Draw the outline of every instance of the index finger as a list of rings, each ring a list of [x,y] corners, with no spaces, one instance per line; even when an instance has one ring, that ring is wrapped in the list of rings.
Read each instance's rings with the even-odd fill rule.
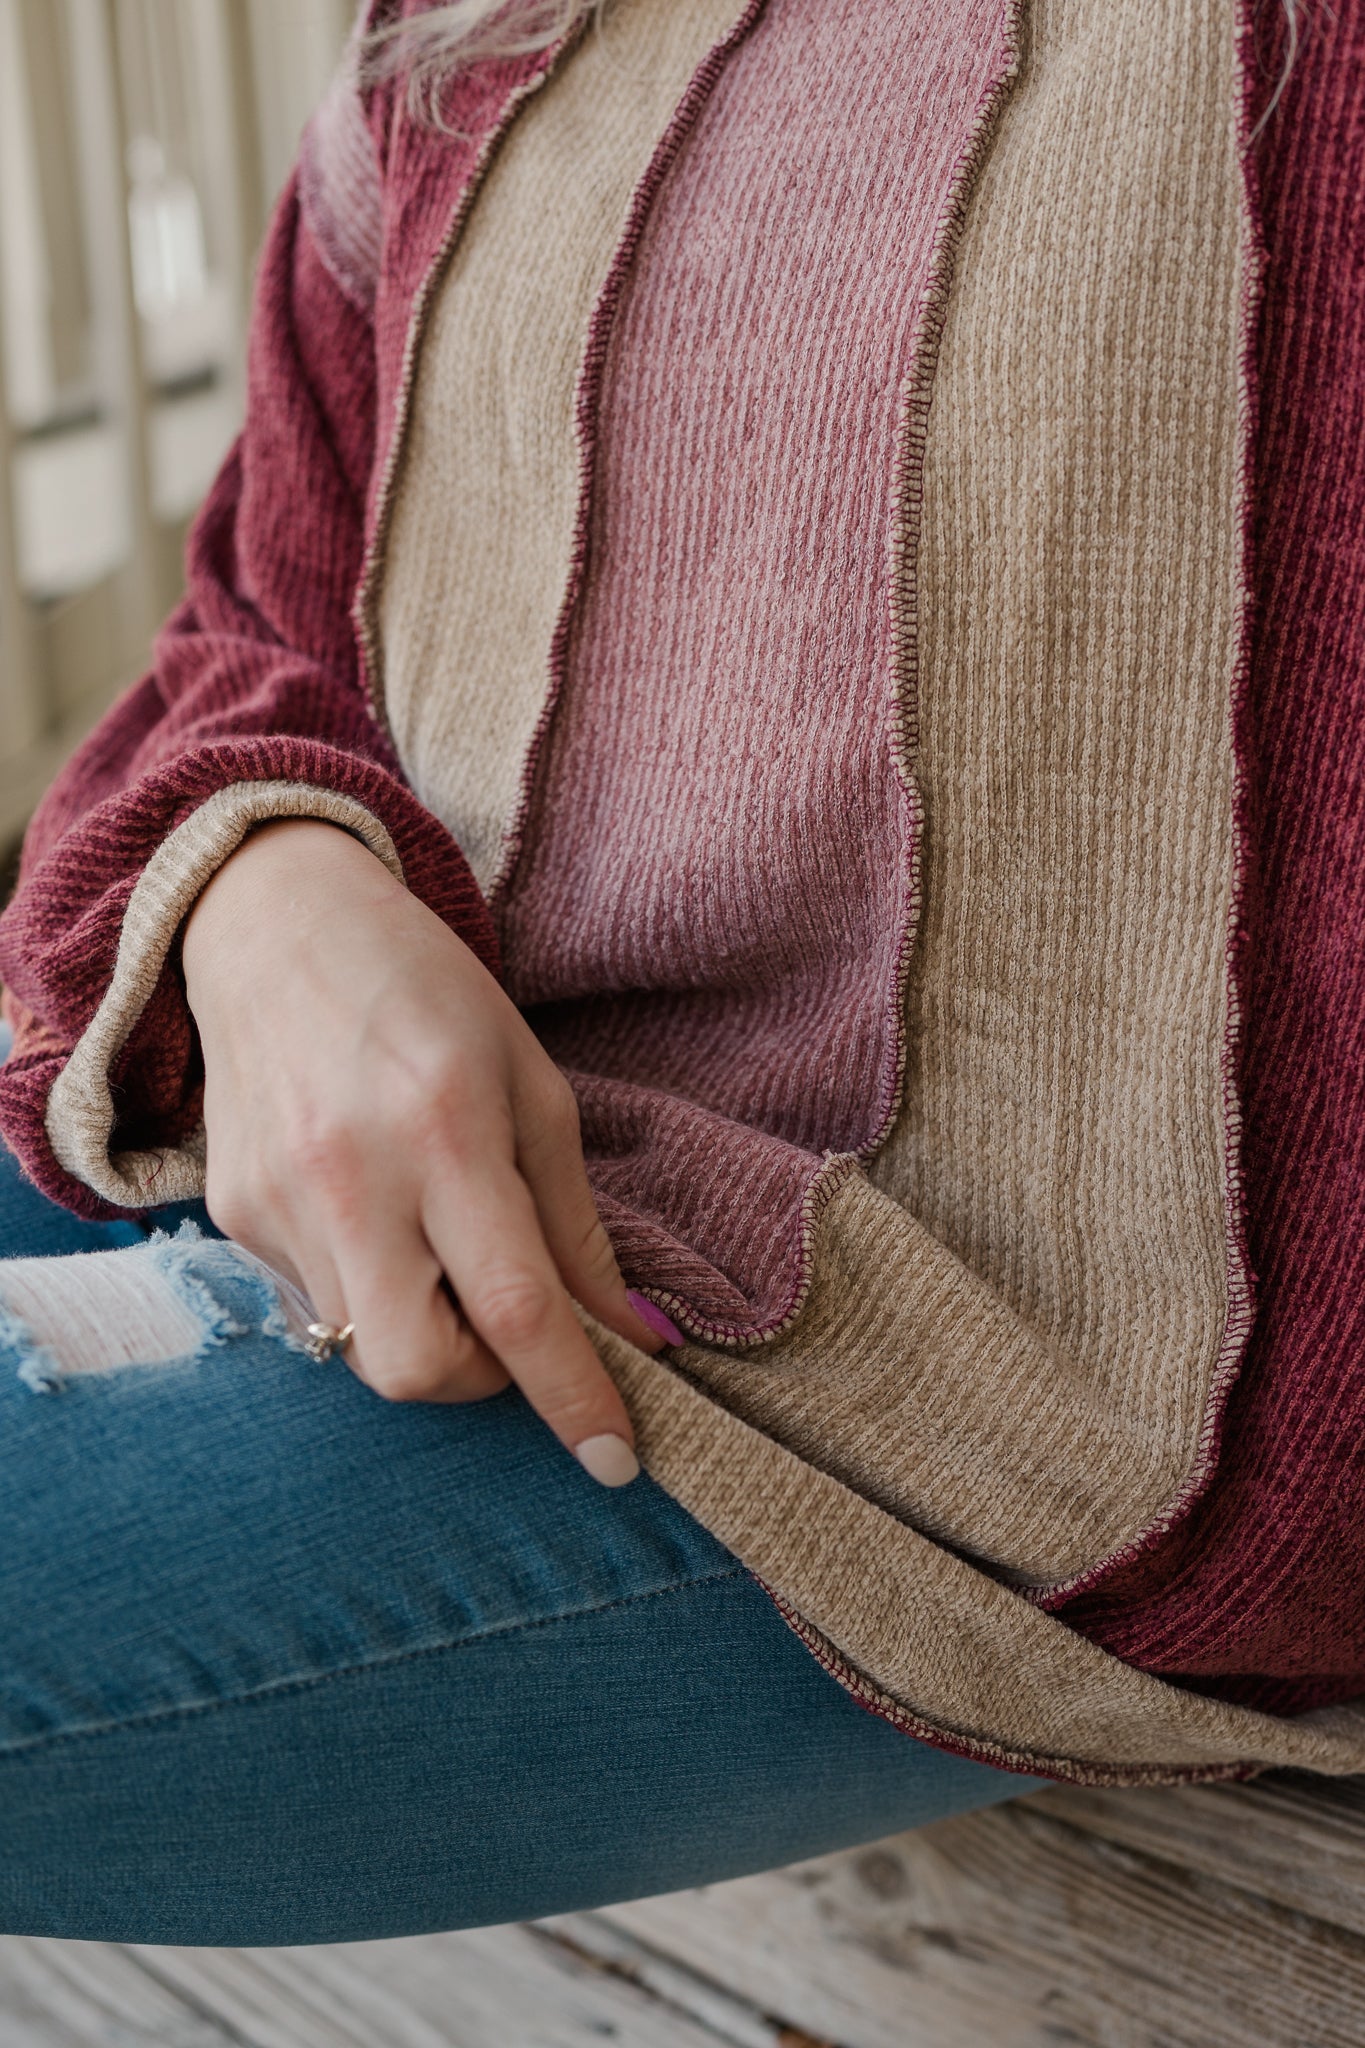
[[[620,1395],[578,1319],[545,1240],[532,1194],[512,1163],[499,1154],[481,1160],[476,1174],[461,1160],[428,1183],[422,1225],[472,1327],[524,1393],[531,1405],[595,1480],[609,1486],[625,1485],[638,1474],[632,1425]]]

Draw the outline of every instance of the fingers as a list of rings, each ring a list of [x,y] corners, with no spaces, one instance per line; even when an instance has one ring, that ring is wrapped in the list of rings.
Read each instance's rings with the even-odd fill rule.
[[[450,1279],[468,1322],[491,1354],[499,1360],[547,1424],[593,1476],[610,1485],[625,1484],[638,1472],[630,1421],[620,1395],[579,1322],[546,1241],[529,1186],[510,1160],[483,1150],[476,1170],[459,1158],[431,1182],[423,1219],[427,1238]]]
[[[508,1374],[456,1309],[439,1262],[426,1242],[416,1219],[401,1220],[397,1203],[381,1199],[366,1219],[363,1233],[336,1231],[332,1250],[313,1249],[302,1262],[306,1287],[323,1320],[340,1327],[349,1322],[355,1329],[343,1355],[358,1377],[388,1400],[458,1403],[483,1399],[508,1385]]]
[[[236,1191],[209,1206],[216,1222],[307,1298],[319,1320],[336,1328],[354,1326],[342,1356],[358,1377],[387,1399],[457,1403],[483,1399],[508,1385],[508,1374],[459,1314],[439,1262],[426,1242],[400,1188],[382,1186],[373,1171],[365,1174],[358,1156],[342,1170],[295,1179],[291,1201]]]
[[[632,1297],[620,1272],[611,1243],[598,1214],[584,1164],[577,1107],[571,1087],[547,1059],[544,1070],[520,1094],[516,1105],[517,1165],[533,1197],[546,1245],[569,1293],[605,1325],[651,1355],[682,1337],[653,1305]]]
[[[625,1484],[638,1472],[628,1411],[584,1329],[571,1296],[616,1332],[651,1353],[673,1338],[633,1308],[586,1180],[573,1095],[500,994],[489,1022],[473,1004],[457,1035],[400,1016],[396,1048],[382,1037],[367,1052],[364,1088],[356,1085],[350,1041],[329,1042],[330,1059],[288,1071],[286,1088],[266,1087],[260,1102],[232,1068],[219,1068],[238,1089],[226,1116],[216,1101],[209,1170],[224,1227],[279,1268],[296,1272],[323,1321],[355,1328],[344,1355],[358,1375],[384,1397],[399,1401],[477,1400],[515,1380],[542,1418],[592,1475],[608,1485]]]
[[[510,1375],[483,1344],[452,1302],[437,1261],[414,1232],[409,1243],[419,1254],[404,1261],[397,1245],[390,1260],[371,1259],[342,1269],[348,1316],[354,1324],[354,1336],[347,1350],[348,1361],[361,1379],[388,1400],[451,1403],[477,1401],[504,1389]]]

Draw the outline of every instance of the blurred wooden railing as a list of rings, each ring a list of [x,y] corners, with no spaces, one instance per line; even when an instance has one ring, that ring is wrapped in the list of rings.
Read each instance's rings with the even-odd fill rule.
[[[354,0],[0,0],[0,847],[10,842],[61,759],[114,694],[140,671],[151,635],[178,593],[184,528],[232,437],[240,414],[242,344],[252,269],[269,201],[286,172],[302,122],[330,76],[354,13]]]

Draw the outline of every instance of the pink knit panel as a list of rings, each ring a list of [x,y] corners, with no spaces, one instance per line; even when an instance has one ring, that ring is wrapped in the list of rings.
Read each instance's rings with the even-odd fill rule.
[[[960,210],[961,187],[1009,62],[1007,0],[954,0],[907,10],[900,0],[772,0],[727,62],[699,80],[663,145],[595,321],[581,397],[592,488],[584,531],[587,567],[565,612],[560,699],[536,769],[522,854],[501,909],[511,990],[578,1087],[594,1184],[630,1275],[675,1293],[694,1329],[752,1335],[789,1315],[802,1287],[802,1210],[827,1156],[873,1148],[893,1112],[899,1080],[902,971],[915,911],[916,802],[900,754],[912,655],[892,584],[898,491],[914,498],[915,407],[903,393],[928,370],[943,250]]]

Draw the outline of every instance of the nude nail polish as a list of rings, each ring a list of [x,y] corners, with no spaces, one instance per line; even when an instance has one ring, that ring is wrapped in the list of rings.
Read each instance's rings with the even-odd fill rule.
[[[610,1432],[587,1438],[575,1447],[575,1454],[582,1466],[594,1480],[609,1488],[618,1488],[628,1484],[639,1474],[640,1468],[636,1454],[623,1438]]]
[[[661,1308],[635,1290],[627,1290],[627,1297],[634,1311],[646,1325],[671,1345],[681,1345],[685,1340],[683,1334]]]

